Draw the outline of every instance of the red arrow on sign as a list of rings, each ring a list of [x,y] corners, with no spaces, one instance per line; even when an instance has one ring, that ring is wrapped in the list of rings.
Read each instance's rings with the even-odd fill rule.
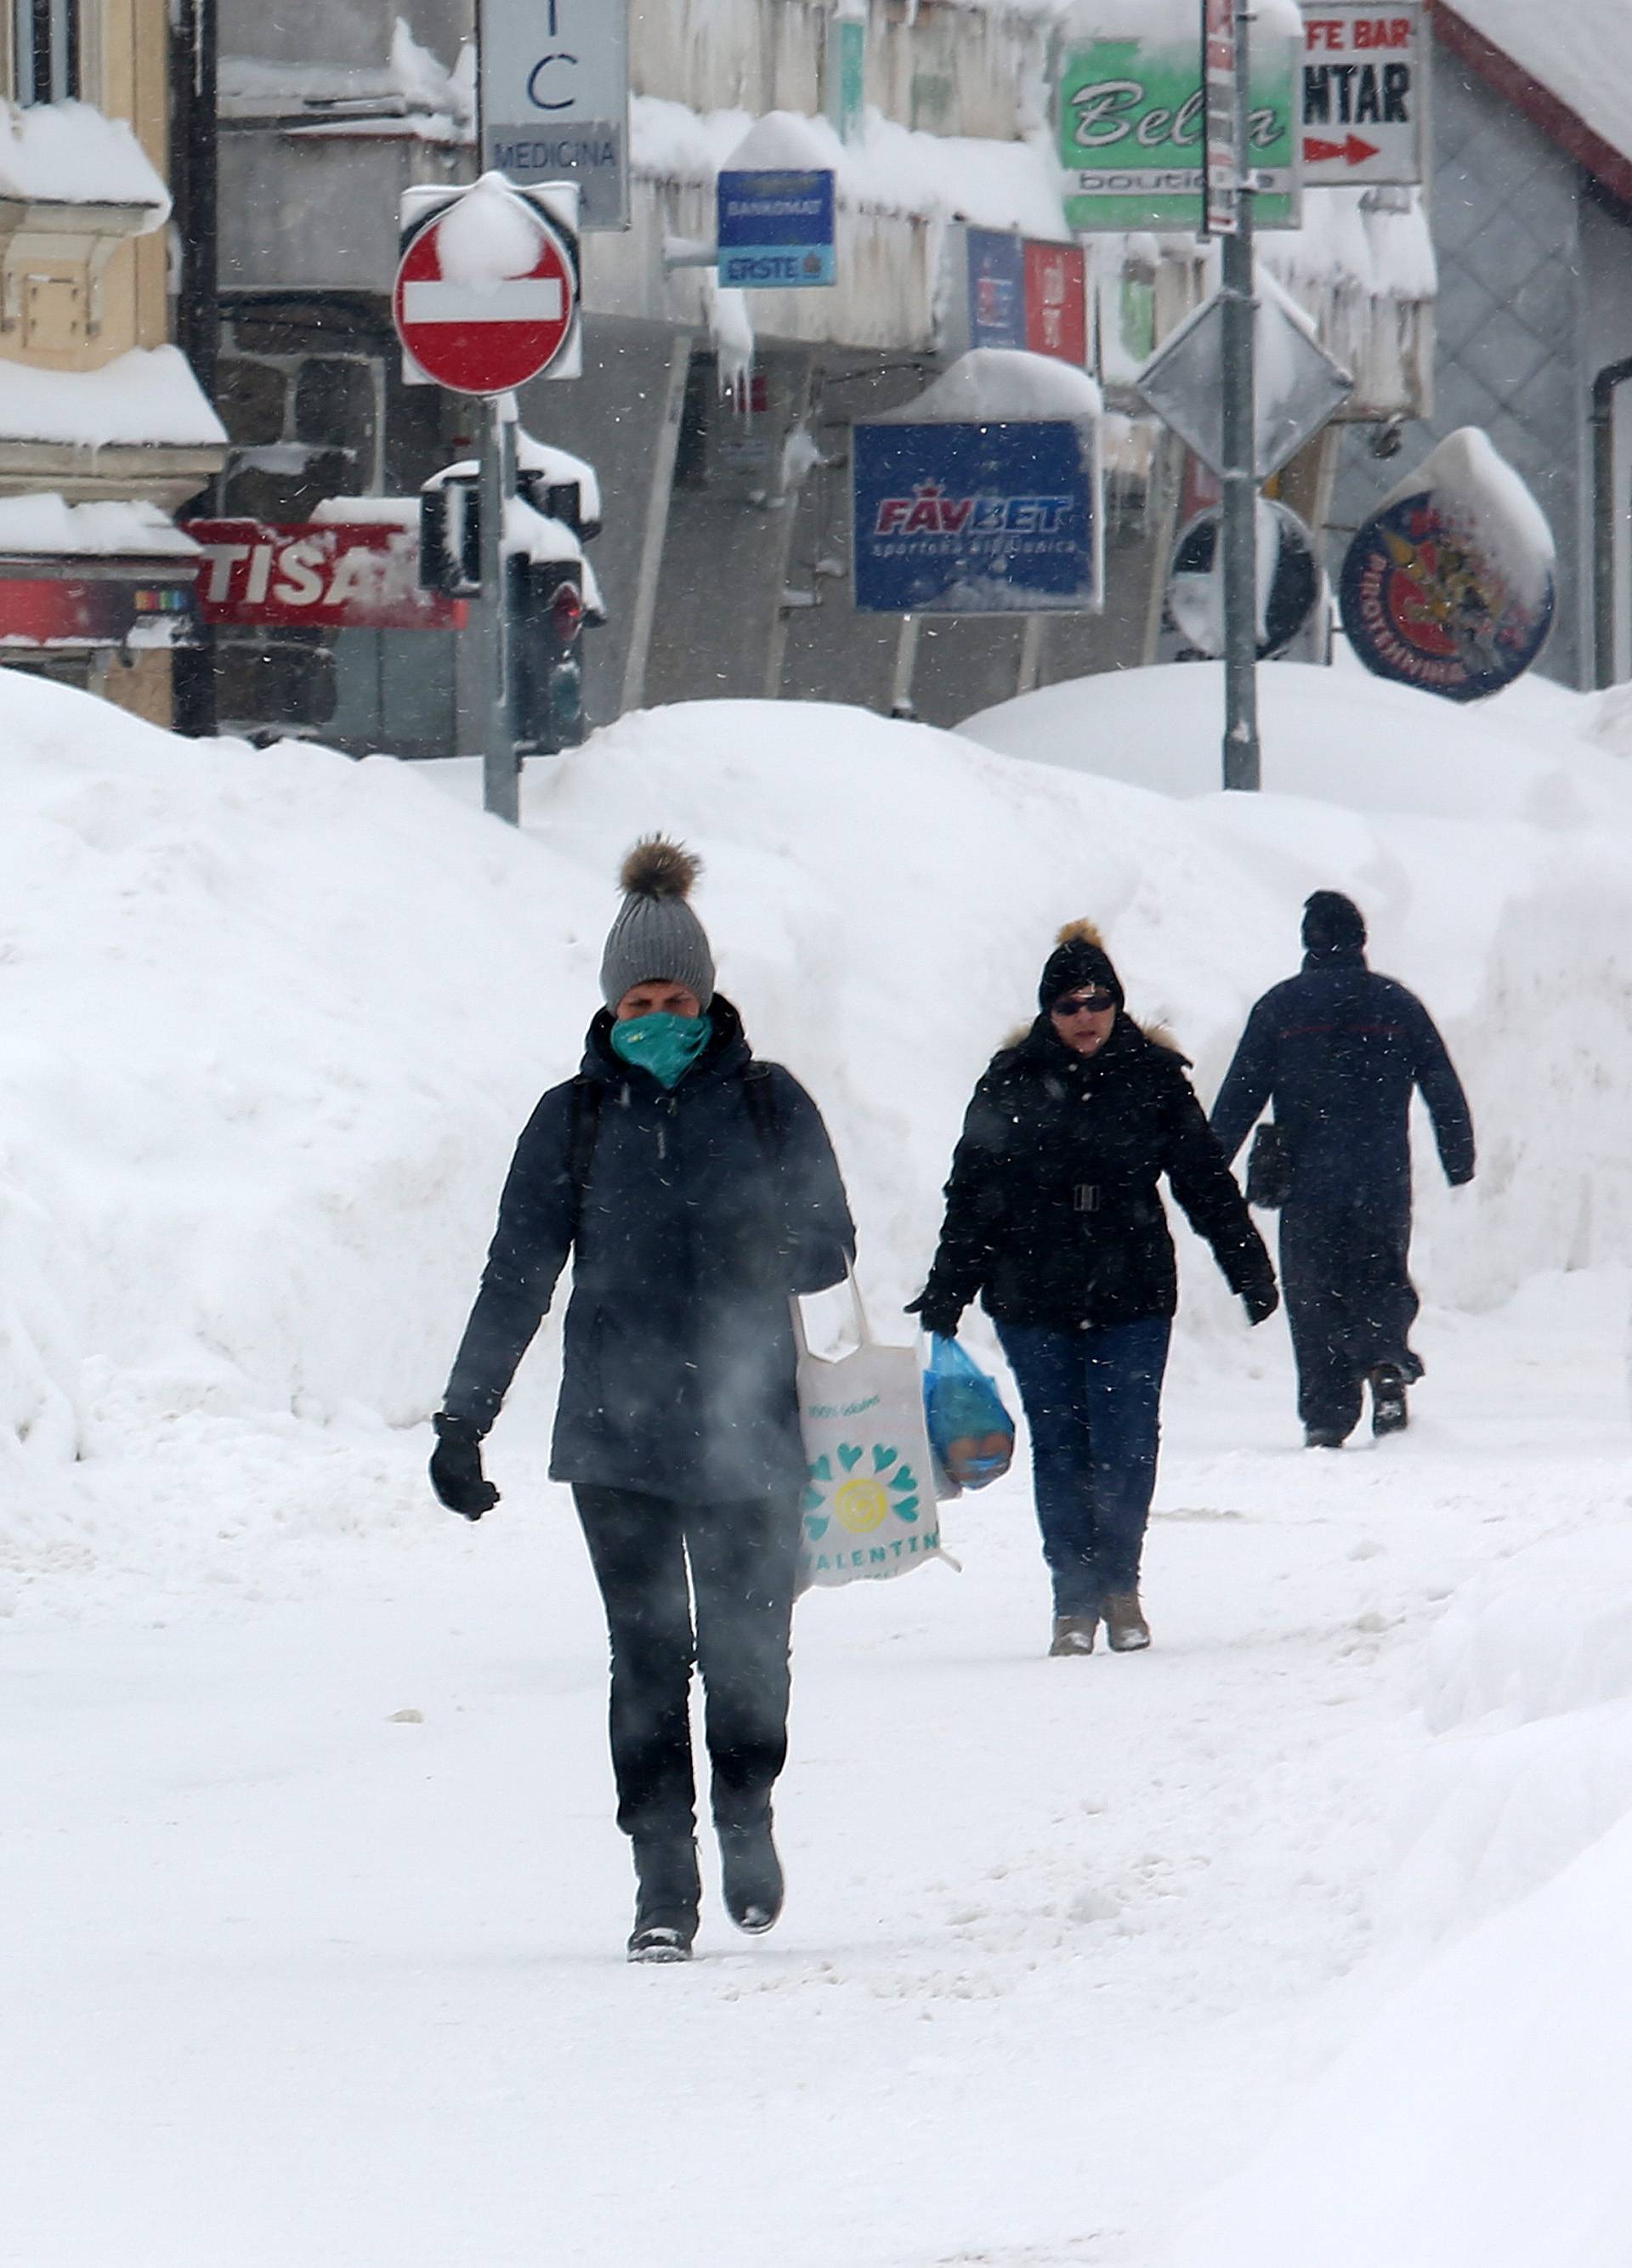
[[[497,176],[489,175],[465,194],[460,258],[445,258],[443,229],[459,208],[452,206],[435,215],[410,238],[400,262],[393,293],[393,315],[402,345],[426,376],[452,390],[482,395],[510,391],[537,377],[561,354],[571,337],[577,306],[577,275],[571,255],[552,225]],[[478,248],[489,226],[497,238],[496,261],[478,261],[471,273],[469,254],[473,227]]]
[[[1379,154],[1378,148],[1353,134],[1342,143],[1306,138],[1303,145],[1304,159],[1309,163],[1320,163],[1343,158],[1351,167]]]

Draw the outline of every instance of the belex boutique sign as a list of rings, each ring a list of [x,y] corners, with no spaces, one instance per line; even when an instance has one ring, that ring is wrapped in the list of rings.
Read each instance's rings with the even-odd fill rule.
[[[1170,36],[1083,37],[1067,46],[1062,58],[1057,104],[1058,155],[1067,174],[1067,217],[1076,231],[1191,230],[1200,227],[1203,213],[1206,114],[1197,11],[1197,35],[1176,40]],[[1254,218],[1262,228],[1298,225],[1298,99],[1301,92],[1302,42],[1268,22],[1253,38],[1249,135],[1250,160],[1259,189]]]

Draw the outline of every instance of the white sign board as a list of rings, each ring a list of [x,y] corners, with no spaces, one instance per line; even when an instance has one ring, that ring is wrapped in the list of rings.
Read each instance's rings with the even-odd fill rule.
[[[479,77],[482,170],[500,171],[518,186],[567,180],[579,184],[581,230],[621,230],[629,227],[629,0],[479,0]]]
[[[1411,185],[1423,180],[1426,163],[1430,63],[1421,0],[1400,0],[1392,6],[1363,0],[1305,0],[1301,125],[1304,186]]]

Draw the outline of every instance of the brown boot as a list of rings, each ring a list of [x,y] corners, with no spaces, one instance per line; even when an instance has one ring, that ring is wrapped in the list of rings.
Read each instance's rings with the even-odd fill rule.
[[[1120,1594],[1107,1594],[1103,1603],[1109,1648],[1115,1652],[1143,1650],[1150,1645],[1150,1632],[1142,1613],[1138,1592],[1132,1591]]]
[[[1093,1652],[1099,1616],[1096,1613],[1081,1616],[1056,1616],[1053,1624],[1052,1641],[1049,1649],[1049,1658],[1088,1654]]]

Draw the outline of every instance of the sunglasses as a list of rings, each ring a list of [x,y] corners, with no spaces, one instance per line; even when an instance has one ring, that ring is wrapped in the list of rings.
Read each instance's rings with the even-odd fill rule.
[[[1080,1013],[1101,1013],[1115,1006],[1115,996],[1108,990],[1097,990],[1056,1001],[1049,1011],[1055,1018],[1069,1018]]]

